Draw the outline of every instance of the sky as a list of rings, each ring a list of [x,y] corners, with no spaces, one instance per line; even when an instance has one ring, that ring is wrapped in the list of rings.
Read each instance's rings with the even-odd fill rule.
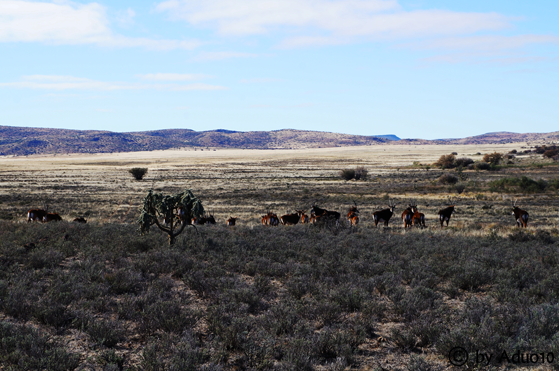
[[[175,0],[63,1],[0,0],[0,125],[126,132],[179,128],[198,130],[224,129],[242,131],[293,129],[324,131],[364,135],[394,134],[400,137],[432,139],[466,137],[495,131],[530,132],[559,131],[559,0]]]

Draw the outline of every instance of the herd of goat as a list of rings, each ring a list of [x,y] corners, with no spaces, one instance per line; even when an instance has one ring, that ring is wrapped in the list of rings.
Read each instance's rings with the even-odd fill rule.
[[[333,223],[338,226],[341,215],[339,212],[323,209],[315,205],[313,205],[310,211],[310,216],[306,214],[304,210],[299,210],[294,213],[284,215],[280,217],[269,211],[261,217],[262,224],[266,226],[293,225],[300,223],[305,224],[316,224]],[[424,214],[418,211],[417,203],[411,199],[408,206],[402,213],[402,220],[404,224],[404,228],[410,228],[413,226],[426,227]],[[49,222],[63,220],[58,213],[49,213],[45,210],[39,209],[32,209],[28,211],[28,222],[34,221]],[[391,200],[388,204],[388,208],[374,212],[373,216],[375,227],[382,222],[386,227],[394,214],[396,204]],[[216,220],[212,215],[196,218],[186,220],[183,210],[179,207],[177,218],[182,222],[195,225],[212,224],[216,224]],[[516,223],[518,227],[527,227],[529,215],[526,211],[516,206],[516,200],[512,204],[512,210],[511,214],[514,215]],[[448,227],[451,216],[455,213],[455,205],[451,205],[438,211],[438,216],[441,228],[443,228],[444,222]],[[359,223],[359,211],[356,204],[351,207],[346,215],[347,220],[350,225],[355,226]],[[234,226],[239,218],[231,217],[227,220],[227,226]],[[74,222],[83,223],[87,223],[83,217],[73,219]],[[163,222],[167,225],[167,220]]]

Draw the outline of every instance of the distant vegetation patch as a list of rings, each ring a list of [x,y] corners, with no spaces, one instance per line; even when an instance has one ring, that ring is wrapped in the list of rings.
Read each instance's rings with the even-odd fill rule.
[[[453,153],[448,155],[442,155],[439,160],[434,163],[433,162],[433,166],[440,167],[443,169],[450,169],[455,168],[466,167],[474,163],[472,159],[465,157],[460,158],[456,158],[456,155]]]
[[[456,184],[458,181],[458,177],[452,174],[448,173],[441,175],[438,179],[439,182],[443,184]]]
[[[353,180],[351,179],[360,180],[366,180],[368,177],[368,170],[367,170],[363,167],[358,167],[354,169],[344,169],[339,172],[339,175],[342,179],[347,180]]]
[[[555,179],[548,182],[544,179],[536,180],[523,176],[521,177],[507,177],[490,182],[490,190],[493,192],[514,192],[519,191],[527,193],[535,193],[544,192],[548,189],[559,189],[559,179]]]

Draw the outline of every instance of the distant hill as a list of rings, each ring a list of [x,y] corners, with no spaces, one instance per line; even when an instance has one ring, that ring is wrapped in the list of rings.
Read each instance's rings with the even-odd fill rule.
[[[239,132],[229,130],[195,131],[187,129],[174,129],[139,132],[120,133],[107,131],[34,128],[0,126],[0,155],[20,155],[70,153],[103,153],[160,150],[185,147],[240,148],[261,149],[314,148],[369,145],[386,143],[400,138],[393,135],[375,136],[364,136],[323,132],[296,130],[291,129],[272,131]]]
[[[445,139],[439,140],[447,144],[482,144],[487,143],[498,144],[502,144],[518,142],[526,142],[559,141],[559,131],[555,132],[547,133],[524,133],[502,132],[498,132],[488,133],[476,136],[457,139]]]
[[[390,134],[388,135],[379,135],[376,137],[388,139],[392,141],[398,141],[401,139],[395,135]]]
[[[175,129],[122,133],[106,131],[35,128],[0,126],[0,155],[60,154],[65,153],[103,153],[160,150],[188,147],[237,148],[262,149],[319,148],[372,145],[397,142],[402,145],[409,144],[419,145],[426,144],[499,144],[517,142],[559,142],[559,132],[545,133],[525,133],[497,132],[464,138],[431,140],[417,139],[401,139],[394,135],[365,136],[289,129],[273,131],[259,131],[243,132],[219,129],[199,132],[187,129]]]
[[[545,133],[526,133],[498,132],[488,133],[480,135],[462,138],[437,139],[435,140],[413,139],[402,139],[397,143],[402,144],[413,144],[418,145],[425,144],[456,145],[479,144],[502,144],[523,142],[544,143],[559,142],[559,131],[555,132]]]

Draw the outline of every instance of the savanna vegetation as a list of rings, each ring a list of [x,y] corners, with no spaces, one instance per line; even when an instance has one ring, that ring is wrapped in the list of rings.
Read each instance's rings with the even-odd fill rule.
[[[556,362],[534,365],[546,370],[559,364],[559,245],[558,169],[551,158],[517,153],[512,163],[496,171],[469,169],[467,165],[439,169],[433,165],[441,152],[396,162],[378,159],[376,153],[352,158],[303,158],[299,153],[284,159],[201,160],[183,159],[168,163],[160,158],[137,163],[115,159],[68,165],[36,168],[6,167],[0,174],[0,366],[14,370],[336,370],[353,369],[452,370],[447,354],[457,346],[474,353],[466,365],[473,370],[486,367],[474,364],[476,350],[494,354],[554,353]],[[155,228],[141,236],[138,220],[148,189],[172,195],[189,188],[218,221],[218,225],[185,229],[170,246],[168,236]],[[258,221],[268,209],[280,215],[315,204],[344,213],[355,202],[360,210],[358,227],[297,225],[290,227],[263,227]],[[412,197],[427,219],[427,228],[403,229],[399,216]],[[25,212],[46,203],[66,221],[55,223],[26,223]],[[386,207],[390,199],[398,203],[388,228],[373,227],[371,212]],[[527,230],[516,228],[511,212],[511,199],[531,214]],[[450,196],[457,209],[448,228],[440,229],[436,212],[445,206]],[[339,178],[339,170],[367,168],[367,180],[346,181]],[[131,166],[149,166],[150,170],[142,182],[134,181],[127,171]],[[497,152],[492,148],[477,155],[478,149],[459,150],[460,156],[480,163],[484,154]],[[228,229],[224,222],[230,214],[241,218],[237,226]],[[79,215],[88,218],[87,224],[68,222]]]

